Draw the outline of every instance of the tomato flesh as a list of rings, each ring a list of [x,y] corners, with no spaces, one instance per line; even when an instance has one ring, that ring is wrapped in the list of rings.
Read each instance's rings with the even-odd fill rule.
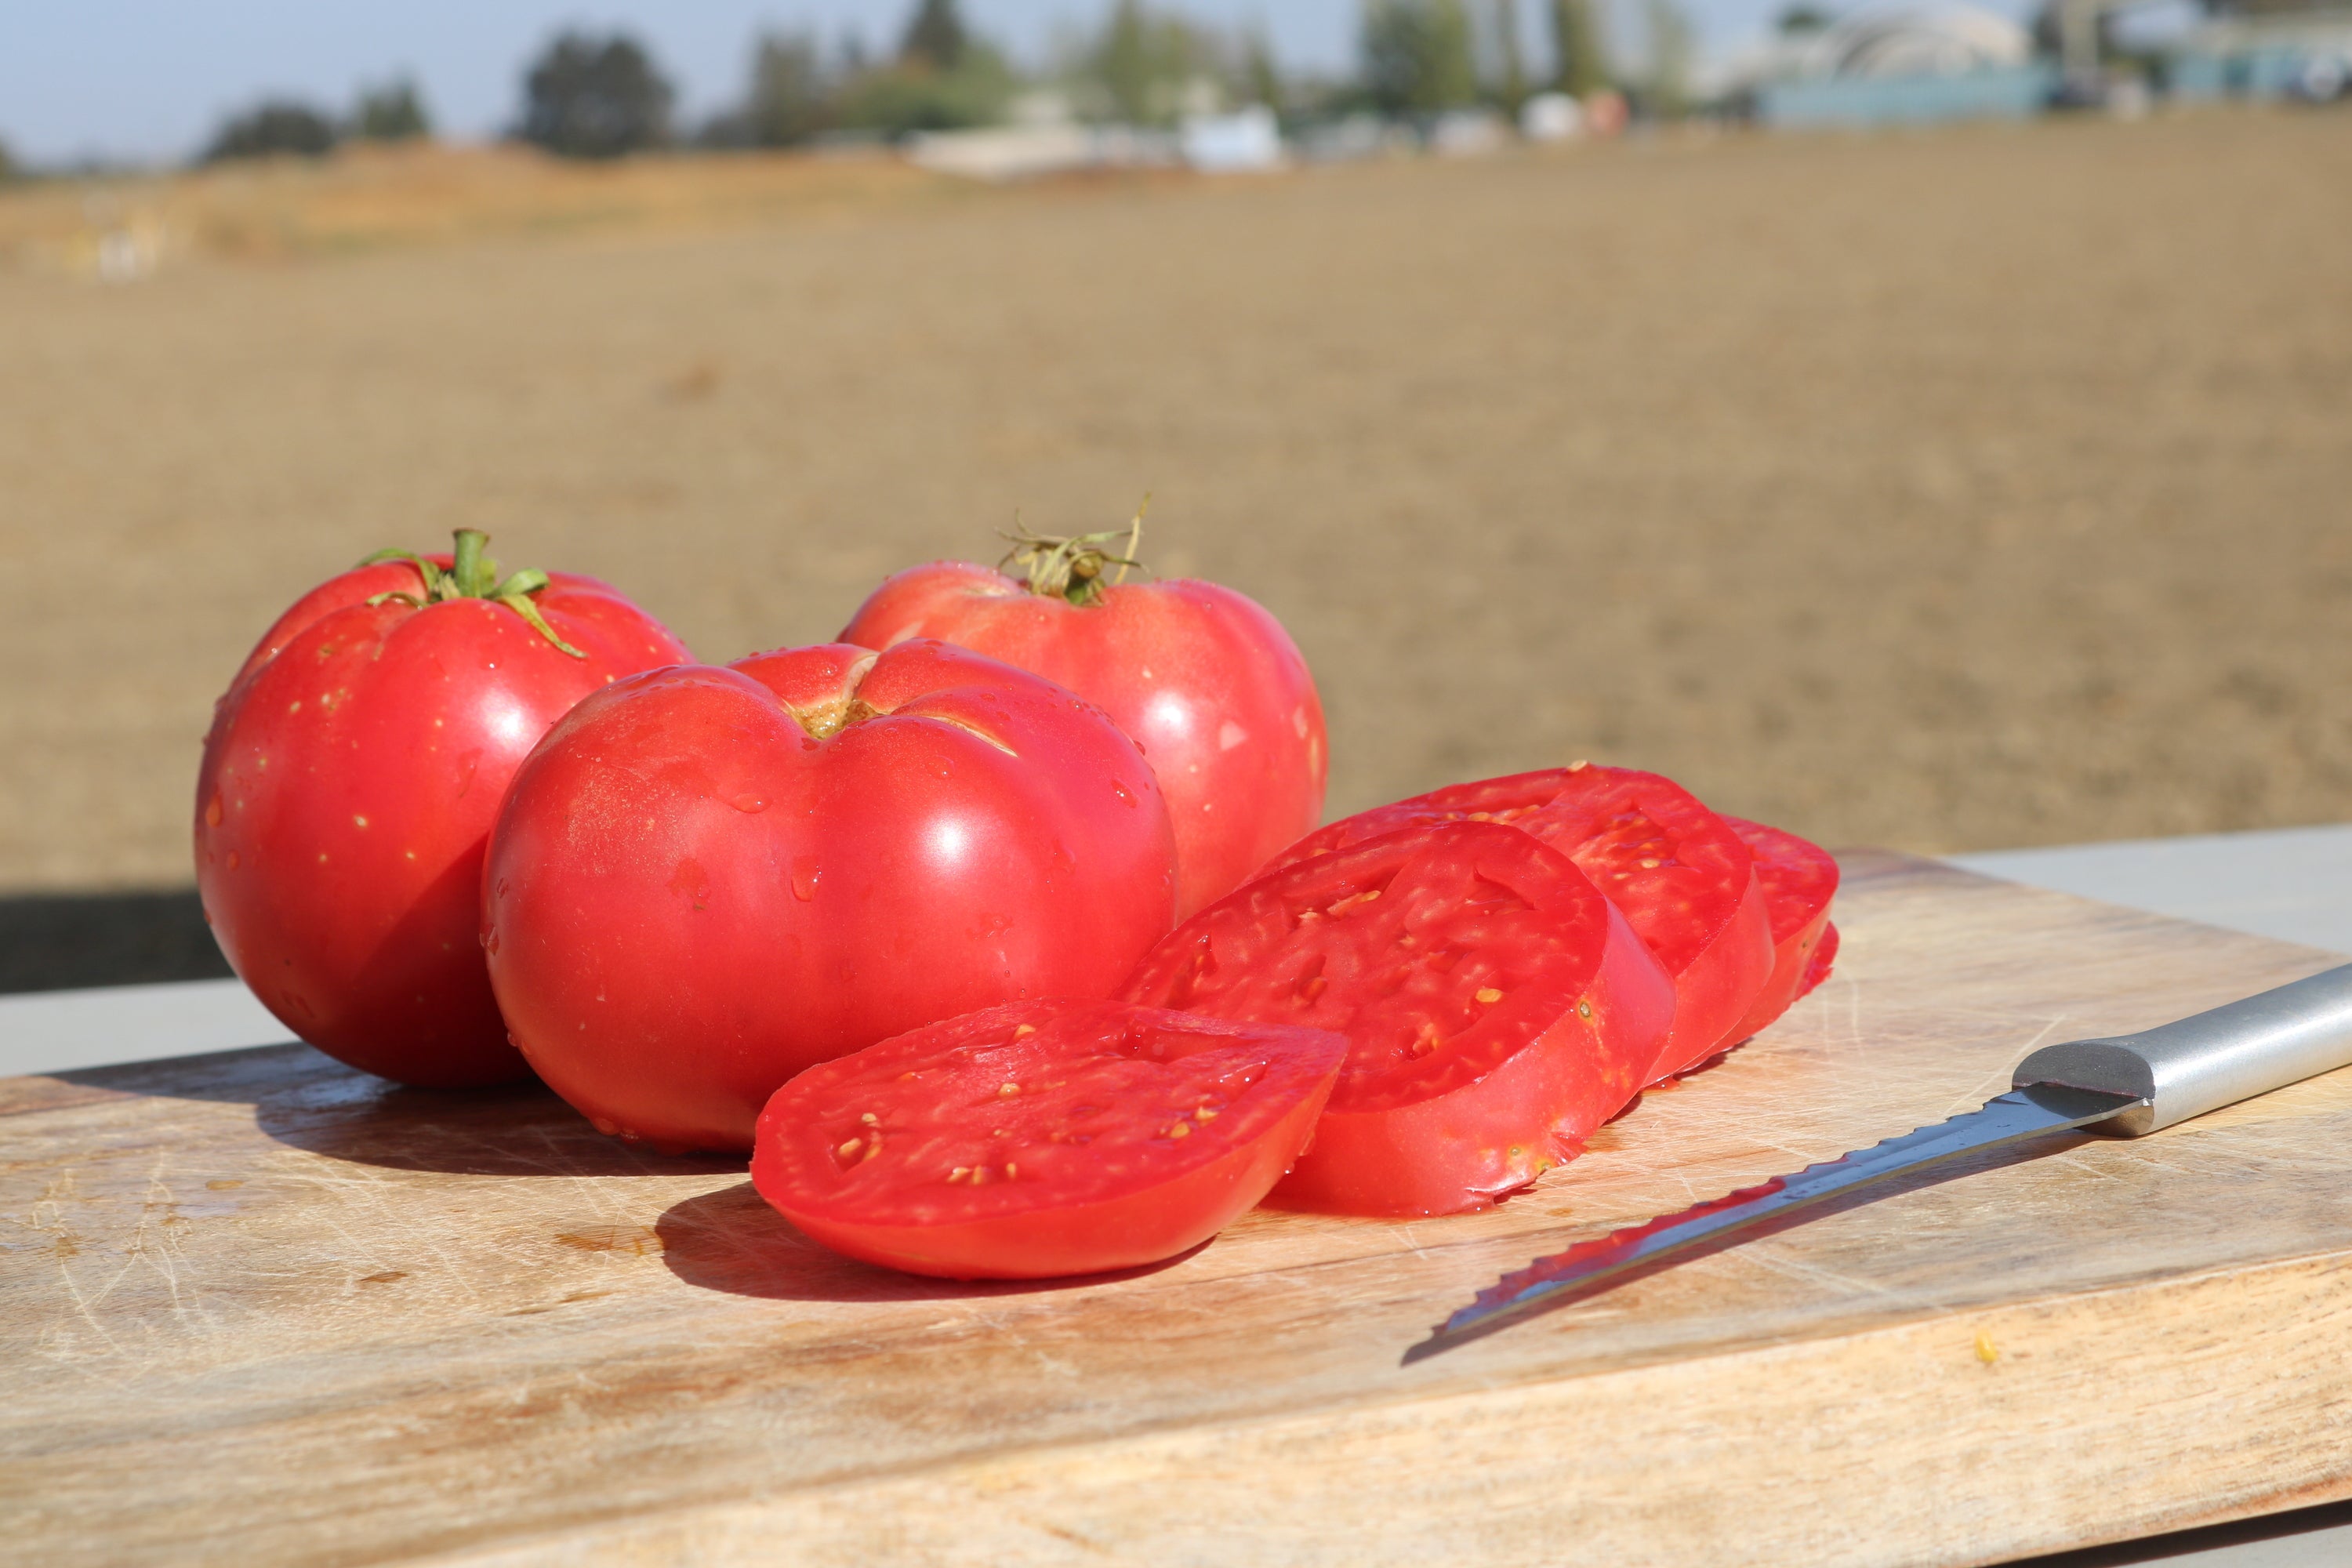
[[[493,835],[484,905],[484,941],[499,1003],[519,1045],[551,1087],[604,1130],[675,1148],[749,1149],[762,1105],[802,1069],[936,1020],[1024,997],[1107,995],[1173,921],[1174,846],[1163,803],[1145,759],[1098,710],[1030,674],[940,642],[912,641],[883,653],[837,645],[760,655],[726,668],[683,666],[614,684],[569,713],[518,773]]]
[[[1181,925],[1144,959],[1122,993],[1127,1000],[1219,1016],[1330,1029],[1349,1038],[1349,1056],[1309,1150],[1274,1194],[1286,1206],[1367,1215],[1435,1215],[1484,1207],[1567,1158],[1638,1089],[1673,1017],[1673,984],[1619,913],[1569,858],[1525,834],[1494,824],[1461,822],[1405,828],[1261,877]]]
[[[1840,878],[1837,861],[1825,851],[1792,833],[1727,816],[1724,819],[1750,848],[1770,919],[1775,960],[1770,976],[1745,1015],[1720,1042],[1724,1049],[1738,1045],[1777,1020],[1800,997],[1825,978],[1836,949],[1836,937],[1828,919]]]
[[[808,1236],[849,1256],[908,1271],[959,1279],[1018,1279],[1089,1273],[1155,1263],[1201,1243],[1262,1198],[1307,1142],[1348,1049],[1341,1037],[1311,1028],[1238,1023],[1109,1003],[1051,1001],[1006,1005],[926,1026],[805,1071],[777,1090],[760,1117],[751,1173],[761,1195]]]
[[[508,782],[535,742],[577,700],[624,675],[691,657],[666,628],[602,583],[558,573],[531,600],[550,628],[587,657],[562,652],[509,606],[477,597],[418,605],[420,571],[401,561],[346,572],[303,596],[264,635],[217,707],[200,769],[194,830],[198,886],[207,918],[225,954],[258,999],[301,1038],[352,1066],[412,1085],[450,1088],[527,1079],[530,1068],[507,1040],[478,942],[484,845]]]
[[[1099,706],[1141,746],[1165,793],[1177,839],[1180,867],[1179,919],[1231,890],[1276,851],[1315,826],[1322,812],[1328,763],[1324,717],[1314,681],[1295,644],[1271,613],[1232,588],[1188,578],[1110,586],[1087,605],[1035,592],[1003,573],[970,563],[942,562],[902,571],[878,587],[842,634],[843,641],[880,648],[913,636],[942,638],[1041,675]]]
[[[1621,910],[1674,979],[1677,1000],[1674,1026],[1644,1076],[1645,1084],[1689,1069],[1721,1049],[1724,1036],[1746,1012],[1770,975],[1774,956],[1768,909],[1747,847],[1725,822],[1671,780],[1640,771],[1584,765],[1525,773],[1450,786],[1332,823],[1285,850],[1272,864],[1279,868],[1407,826],[1462,820],[1514,826],[1567,854]]]

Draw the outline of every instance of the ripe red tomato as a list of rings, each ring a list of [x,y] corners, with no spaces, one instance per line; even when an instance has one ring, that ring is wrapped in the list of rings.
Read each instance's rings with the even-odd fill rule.
[[[1801,996],[1826,977],[1836,949],[1836,936],[1828,918],[1840,877],[1838,863],[1825,851],[1791,833],[1727,816],[1724,819],[1750,848],[1769,915],[1775,958],[1769,978],[1747,1012],[1719,1043],[1724,1049],[1738,1045],[1774,1022]]]
[[[881,654],[839,644],[758,655],[725,668],[679,667],[619,683],[569,713],[519,771],[492,837],[483,919],[491,977],[516,1042],[549,1084],[603,1129],[675,1148],[749,1149],[760,1110],[781,1084],[813,1065],[923,1025],[1015,998],[1106,995],[1172,921],[1174,844],[1157,784],[1136,747],[1097,710],[1025,672],[938,642],[914,641]]]
[[[1047,1001],[1005,1005],[919,1029],[807,1070],[779,1089],[761,1115],[751,1172],[760,1194],[808,1236],[846,1255],[912,1272],[959,1279],[1025,1278],[1097,1272],[1160,1261],[1203,1241],[1264,1196],[1307,1142],[1348,1048],[1344,1038],[1315,1029],[1234,1023],[1101,1002]]]
[[[1061,542],[1037,557],[1027,583],[975,563],[949,562],[916,567],[887,579],[866,601],[841,636],[847,642],[881,648],[910,637],[940,637],[1037,673],[1100,706],[1141,746],[1164,790],[1176,832],[1180,866],[1179,919],[1223,895],[1320,819],[1327,773],[1325,721],[1312,677],[1291,638],[1269,613],[1234,590],[1192,579],[1111,586],[1102,582],[1104,535]]]
[[[1677,1000],[1674,1026],[1644,1083],[1687,1070],[1724,1048],[1724,1037],[1747,1010],[1770,974],[1773,960],[1769,918],[1748,848],[1722,819],[1670,780],[1641,771],[1578,765],[1451,786],[1332,823],[1285,851],[1272,865],[1285,866],[1407,826],[1460,820],[1504,823],[1527,831],[1567,854],[1621,910],[1675,980]]]
[[[1331,1029],[1349,1039],[1349,1057],[1307,1152],[1274,1197],[1287,1206],[1366,1215],[1432,1215],[1484,1207],[1565,1159],[1641,1088],[1673,1018],[1674,984],[1623,917],[1567,858],[1526,834],[1491,824],[1462,822],[1407,828],[1256,879],[1179,927],[1142,961],[1122,994],[1128,1001],[1219,1016]]]
[[[463,531],[457,555],[382,561],[338,576],[304,596],[268,630],[216,706],[199,774],[194,835],[199,893],[215,937],[236,970],[268,1009],[303,1039],[353,1067],[411,1084],[450,1088],[524,1078],[530,1069],[507,1042],[477,942],[484,842],[509,777],[550,725],[582,697],[622,675],[690,657],[671,633],[607,586],[583,577],[525,573],[501,582],[481,551],[487,536]]]

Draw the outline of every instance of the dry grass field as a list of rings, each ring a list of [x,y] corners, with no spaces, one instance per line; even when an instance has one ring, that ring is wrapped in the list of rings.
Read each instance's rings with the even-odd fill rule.
[[[888,168],[756,160],[565,173],[499,158],[219,175],[89,197],[49,188],[0,197],[0,889],[76,889],[184,882],[187,796],[209,703],[255,635],[299,590],[373,549],[486,527],[506,562],[591,571],[628,587],[710,658],[829,636],[887,570],[937,554],[987,554],[1013,513],[1053,531],[1118,524],[1149,489],[1156,564],[1241,585],[1285,617],[1319,673],[1333,724],[1334,812],[1464,777],[1590,756],[1670,771],[1721,805],[1832,840],[1949,849],[2352,818],[2352,114],[2224,115],[1863,139],[1737,138],[1304,172],[1266,181],[1109,180],[978,193]],[[103,286],[73,264],[91,213],[168,211],[163,266],[142,282]]]

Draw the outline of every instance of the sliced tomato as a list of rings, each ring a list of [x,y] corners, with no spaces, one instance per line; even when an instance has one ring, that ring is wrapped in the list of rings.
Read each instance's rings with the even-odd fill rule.
[[[1727,823],[1683,788],[1660,775],[1634,770],[1588,766],[1570,771],[1559,795],[1518,826],[1567,852],[1621,909],[1675,982],[1676,1005],[1673,1029],[1648,1078],[1653,1081],[1687,1070],[1716,1054],[1770,976],[1774,958],[1768,907],[1754,872],[1752,854]]]
[[[1798,1000],[1811,993],[1831,975],[1840,946],[1840,933],[1833,922],[1825,925],[1822,935],[1808,963],[1803,980],[1797,992]]]
[[[1742,838],[1754,857],[1756,875],[1767,905],[1775,951],[1771,975],[1747,1012],[1718,1044],[1727,1049],[1752,1037],[1780,1016],[1801,996],[1826,977],[1836,938],[1828,918],[1840,877],[1837,862],[1823,849],[1790,833],[1736,817],[1722,818]],[[1818,956],[1821,973],[1812,973]]]
[[[1276,857],[1273,869],[1409,826],[1463,820],[1509,825],[1534,835],[1564,853],[1620,908],[1673,978],[1676,992],[1675,1021],[1643,1083],[1683,1072],[1718,1051],[1725,1035],[1746,1012],[1770,975],[1773,959],[1769,911],[1756,881],[1751,853],[1727,823],[1680,786],[1656,773],[1582,764],[1454,785],[1366,812],[1323,827]]]
[[[1495,824],[1459,822],[1405,828],[1261,877],[1181,925],[1143,960],[1123,993],[1129,1001],[1239,1019],[1328,1028],[1348,1037],[1349,1058],[1308,1151],[1273,1194],[1285,1206],[1366,1215],[1430,1215],[1481,1208],[1568,1158],[1641,1088],[1674,1015],[1673,984],[1620,913],[1567,857],[1523,833]]]
[[[1045,1001],[1007,1004],[917,1029],[803,1072],[773,1094],[759,1121],[751,1171],[761,1194],[809,1237],[849,1256],[908,1271],[959,1279],[1018,1279],[1097,1272],[1157,1262],[1201,1243],[1265,1195],[1307,1144],[1348,1049],[1343,1037],[1309,1027],[1239,1023],[1103,1002]]]

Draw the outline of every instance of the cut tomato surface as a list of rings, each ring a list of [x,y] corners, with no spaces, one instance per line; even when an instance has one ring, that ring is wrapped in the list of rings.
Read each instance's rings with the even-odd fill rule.
[[[1456,820],[1507,825],[1528,832],[1568,856],[1621,910],[1675,980],[1675,1022],[1643,1081],[1672,1076],[1712,1056],[1764,987],[1774,958],[1769,913],[1748,849],[1727,823],[1680,786],[1656,773],[1587,764],[1454,785],[1330,824],[1283,851],[1269,866],[1272,870],[1400,828]]]
[[[1368,1215],[1433,1215],[1483,1207],[1575,1153],[1584,1139],[1641,1088],[1674,1015],[1673,984],[1620,913],[1567,857],[1523,833],[1493,823],[1451,822],[1409,827],[1265,875],[1181,924],[1141,962],[1123,994],[1130,1001],[1226,1017],[1333,1029],[1349,1040],[1349,1058],[1308,1151],[1274,1194],[1286,1206]]]
[[[1045,1001],[1004,1005],[911,1031],[800,1074],[775,1093],[760,1119],[751,1172],[760,1194],[803,1232],[843,1254],[911,1272],[961,1279],[1037,1278],[1104,1271],[1156,1262],[1194,1247],[1255,1204],[1294,1163],[1311,1133],[1349,1048],[1341,1036],[1309,1027],[1234,1022],[1110,1003]]]
[[[1840,874],[1836,860],[1823,849],[1789,832],[1727,816],[1724,819],[1750,848],[1769,917],[1775,955],[1771,975],[1747,1012],[1720,1042],[1720,1049],[1736,1046],[1774,1022],[1801,996],[1826,977],[1835,949],[1835,934],[1828,921]]]

